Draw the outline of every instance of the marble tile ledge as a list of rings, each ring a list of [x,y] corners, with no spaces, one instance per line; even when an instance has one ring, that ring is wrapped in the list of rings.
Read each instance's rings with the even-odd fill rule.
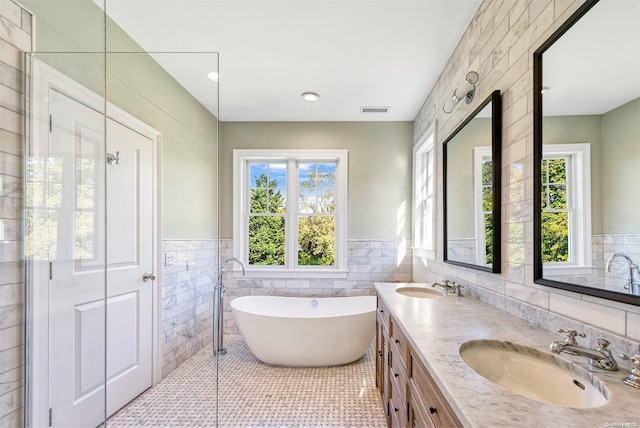
[[[459,349],[462,344],[470,340],[485,339],[508,341],[547,352],[550,343],[560,337],[474,298],[449,296],[438,299],[424,299],[408,297],[395,293],[395,289],[404,284],[376,283],[375,287],[379,295],[402,327],[408,339],[464,426],[477,427],[492,427],[499,426],[522,427],[544,426],[585,427],[640,426],[640,415],[637,410],[637,404],[640,400],[640,391],[624,384],[621,380],[629,374],[630,368],[627,363],[617,358],[621,370],[612,372],[591,368],[584,357],[561,354],[560,358],[574,363],[587,370],[609,390],[609,402],[602,406],[584,409],[571,408],[537,401],[506,390],[481,376],[466,365],[460,356]]]

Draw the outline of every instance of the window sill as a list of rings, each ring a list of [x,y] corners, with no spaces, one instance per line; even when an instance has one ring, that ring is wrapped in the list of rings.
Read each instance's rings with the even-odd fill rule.
[[[414,256],[419,257],[424,259],[435,260],[436,258],[436,251],[420,247],[413,247],[412,250]]]
[[[592,275],[596,273],[596,268],[591,266],[553,266],[543,265],[543,277],[554,276],[581,275]]]
[[[231,277],[236,280],[249,279],[347,279],[348,270],[332,270],[310,269],[290,269],[286,270],[274,269],[251,269],[247,268],[244,277],[241,271],[235,270],[231,272]]]

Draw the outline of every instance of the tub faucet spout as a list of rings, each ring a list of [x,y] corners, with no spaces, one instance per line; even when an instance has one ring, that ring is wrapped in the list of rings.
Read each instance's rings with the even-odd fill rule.
[[[628,283],[625,287],[625,289],[629,290],[629,294],[640,295],[639,284],[634,283],[634,269],[640,278],[640,268],[637,263],[636,265],[630,257],[624,254],[620,253],[615,253],[608,259],[606,267],[607,272],[611,272],[611,265],[613,260],[617,258],[621,258],[625,259],[628,264],[629,268],[629,272]]]
[[[225,271],[225,267],[227,263],[232,262],[236,262],[241,266],[243,277],[246,273],[245,267],[243,263],[243,262],[238,259],[235,257],[231,257],[222,261],[219,267],[218,283],[221,287],[222,283],[222,278],[223,274]]]

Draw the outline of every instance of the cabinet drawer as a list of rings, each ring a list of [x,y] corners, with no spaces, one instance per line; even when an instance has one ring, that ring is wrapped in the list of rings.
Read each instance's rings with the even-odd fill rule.
[[[409,387],[412,401],[420,399],[424,405],[424,415],[430,419],[435,427],[459,427],[461,424],[450,407],[424,366],[418,359],[411,355],[411,375]]]
[[[389,328],[390,312],[384,304],[382,300],[378,296],[377,305],[377,317],[378,321],[382,324],[383,329],[385,332],[389,332]]]
[[[407,383],[408,379],[402,367],[398,366],[390,366],[389,370],[389,374],[390,382],[396,390],[392,392],[403,402],[407,403]]]
[[[392,317],[389,321],[389,340],[391,347],[396,349],[396,360],[402,360],[398,361],[405,367],[405,372],[409,372],[406,369],[408,366],[408,348],[409,350],[408,342],[405,337],[398,325],[397,325]]]

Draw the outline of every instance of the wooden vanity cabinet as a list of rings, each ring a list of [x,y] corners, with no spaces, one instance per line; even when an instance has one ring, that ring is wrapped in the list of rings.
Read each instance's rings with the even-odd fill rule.
[[[379,389],[386,415],[388,427],[446,427],[461,426],[459,421],[406,338],[404,332],[383,302],[378,297],[376,347],[376,384]]]

